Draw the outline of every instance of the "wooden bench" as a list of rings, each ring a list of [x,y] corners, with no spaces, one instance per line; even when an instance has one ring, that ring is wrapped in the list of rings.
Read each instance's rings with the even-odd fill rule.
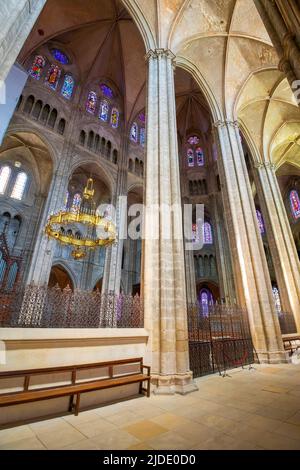
[[[300,335],[295,335],[293,336],[289,336],[283,337],[283,341],[285,350],[290,352],[290,356],[291,355],[299,348],[300,348]]]
[[[147,396],[150,397],[150,367],[143,364],[143,358],[133,358],[122,360],[98,363],[47,368],[4,372],[0,372],[0,379],[23,378],[23,390],[14,392],[4,393],[0,393],[0,407],[9,406],[50,399],[70,396],[69,411],[74,411],[75,415],[78,415],[80,407],[80,398],[81,394],[125,385],[139,383],[139,393],[146,392]],[[55,386],[42,386],[38,388],[30,388],[30,381],[32,377],[62,373],[70,374],[70,384]],[[78,382],[78,373],[81,371],[93,370],[92,369],[108,369],[108,377],[92,379],[85,381]],[[123,373],[115,373],[115,367],[135,366],[139,369],[135,372]],[[143,382],[147,382],[147,387],[143,388]],[[76,402],[74,405],[74,399],[76,395]],[[143,372],[146,368],[146,373]]]

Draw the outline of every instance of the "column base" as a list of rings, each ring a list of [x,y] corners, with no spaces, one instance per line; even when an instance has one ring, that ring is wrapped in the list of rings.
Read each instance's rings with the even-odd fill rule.
[[[257,351],[257,354],[259,363],[264,364],[271,364],[290,363],[291,361],[288,352],[284,351],[276,351],[272,352],[266,351]]]
[[[197,386],[193,379],[193,374],[191,371],[185,374],[173,375],[155,375],[155,374],[151,376],[151,382],[154,387],[153,393],[159,395],[170,395],[179,394],[184,395],[188,394],[198,390]]]

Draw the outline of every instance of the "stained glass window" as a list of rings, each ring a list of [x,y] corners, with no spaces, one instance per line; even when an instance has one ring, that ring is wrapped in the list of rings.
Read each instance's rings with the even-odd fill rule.
[[[6,190],[11,173],[11,170],[9,166],[5,166],[0,168],[0,194],[4,194]]]
[[[130,133],[130,138],[133,142],[137,143],[138,141],[138,128],[137,123],[134,122],[132,125]]]
[[[65,65],[69,64],[69,59],[66,54],[65,54],[60,50],[55,48],[51,50],[51,53],[55,60],[56,60],[61,63]]]
[[[140,145],[144,146],[145,144],[145,129],[146,128],[142,127],[140,129]]]
[[[190,167],[194,167],[194,151],[192,149],[188,149],[187,154],[188,166]]]
[[[139,114],[139,119],[144,125],[146,121],[146,117],[144,112],[143,112]]]
[[[265,226],[263,218],[261,212],[258,210],[256,210],[257,219],[259,228],[260,229],[260,233],[263,234],[265,233]]]
[[[71,212],[75,212],[75,213],[79,211],[82,200],[82,198],[80,194],[78,193],[76,193],[73,198],[73,200],[71,208]]]
[[[197,165],[200,166],[204,166],[204,153],[202,148],[200,147],[199,146],[196,150],[197,161]]]
[[[118,109],[114,107],[112,110],[111,117],[111,124],[113,128],[117,128],[119,123],[119,113]]]
[[[296,220],[300,218],[300,201],[298,192],[296,190],[292,190],[290,193],[290,200],[291,208],[293,216]]]
[[[60,76],[61,76],[61,68],[56,65],[52,64],[49,69],[46,77],[45,82],[48,86],[54,90],[56,90]]]
[[[97,100],[97,96],[95,92],[91,91],[90,93],[89,91],[88,98],[86,104],[86,111],[92,114],[95,114],[96,110]]]
[[[212,228],[210,223],[209,222],[205,222],[203,225],[203,240],[204,244],[209,245],[213,244]]]
[[[202,312],[202,315],[208,316],[209,312],[209,306],[213,301],[213,297],[211,291],[208,289],[202,289],[200,292],[200,294],[199,299]]]
[[[273,295],[273,296],[277,313],[281,313],[282,309],[281,308],[281,301],[279,291],[277,287],[275,286],[272,287]]]
[[[36,56],[34,60],[30,70],[29,73],[31,77],[37,80],[39,80],[41,76],[44,66],[45,68],[46,62],[46,61],[44,57],[39,55],[40,56]]]
[[[108,86],[104,84],[102,84],[101,83],[100,88],[104,96],[108,97],[106,98],[111,98],[111,100],[114,96],[112,89]]]
[[[18,200],[22,200],[24,193],[27,181],[27,174],[24,172],[19,172],[17,176],[11,195],[11,197]]]
[[[200,142],[198,137],[197,136],[193,136],[188,139],[188,143],[191,145],[198,145],[199,143]]]
[[[74,80],[72,76],[68,74],[64,76],[64,82],[62,88],[61,93],[64,98],[69,99],[72,97],[74,86]]]
[[[99,117],[101,120],[106,122],[108,119],[109,109],[109,105],[107,101],[106,100],[102,100],[100,104]]]

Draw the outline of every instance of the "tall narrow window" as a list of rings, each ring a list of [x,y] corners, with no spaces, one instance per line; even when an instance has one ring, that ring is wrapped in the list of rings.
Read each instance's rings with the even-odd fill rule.
[[[118,109],[114,107],[112,110],[111,117],[111,124],[113,128],[118,128],[119,122],[119,113]]]
[[[45,84],[49,86],[51,89],[56,90],[60,76],[61,76],[61,68],[56,65],[52,64],[49,69],[45,80]]]
[[[65,211],[66,211],[68,207],[69,195],[69,191],[66,191],[64,204],[63,209]]]
[[[145,129],[146,128],[142,127],[140,129],[140,145],[144,147],[145,145]]]
[[[207,289],[202,289],[200,293],[199,300],[200,306],[202,311],[202,315],[208,316],[209,312],[209,306],[213,301],[213,297],[211,292]]]
[[[281,313],[282,310],[281,305],[281,301],[279,291],[277,287],[275,286],[272,287],[273,296],[277,313]]]
[[[96,110],[97,100],[97,96],[95,92],[91,91],[90,93],[89,91],[88,98],[86,104],[86,110],[88,113],[95,114]]]
[[[187,158],[188,166],[190,167],[194,167],[194,151],[192,149],[188,149],[187,154]]]
[[[210,223],[209,222],[205,222],[203,225],[203,240],[204,244],[208,245],[212,245],[213,243],[212,228]]]
[[[73,78],[71,75],[67,74],[64,78],[64,82],[61,91],[62,96],[67,99],[71,99],[73,93],[74,85],[75,83]]]
[[[73,198],[72,207],[71,206],[71,211],[76,213],[77,212],[79,211],[82,199],[81,195],[78,193],[76,193]]]
[[[200,147],[199,146],[196,150],[197,164],[197,166],[204,166],[205,161],[204,160],[204,153],[202,148]]]
[[[262,214],[261,213],[259,210],[256,210],[256,212],[258,224],[260,231],[261,234],[265,234],[265,226]]]
[[[292,190],[290,193],[290,201],[292,213],[293,216],[296,220],[300,218],[300,201],[298,192],[296,190]]]
[[[130,133],[130,138],[133,142],[137,143],[138,141],[138,127],[137,123],[134,122],[132,125]]]
[[[27,180],[27,174],[24,172],[19,172],[17,176],[11,195],[11,197],[18,200],[22,200],[26,186]]]
[[[0,194],[4,194],[6,190],[10,177],[11,173],[11,170],[9,166],[5,166],[0,168]]]
[[[107,122],[108,120],[109,109],[109,105],[107,101],[106,100],[102,100],[100,104],[99,117],[102,121]]]
[[[41,76],[43,70],[45,66],[46,62],[45,58],[43,56],[37,55],[39,56],[36,56],[30,69],[29,73],[31,77],[37,80],[39,80]]]

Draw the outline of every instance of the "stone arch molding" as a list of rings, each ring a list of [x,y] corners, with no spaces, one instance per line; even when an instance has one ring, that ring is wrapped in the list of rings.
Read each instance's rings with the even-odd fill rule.
[[[54,259],[50,271],[51,273],[52,268],[56,267],[60,267],[64,270],[65,270],[69,277],[73,285],[73,287],[75,290],[78,286],[76,281],[76,277],[73,272],[71,268],[69,266],[64,260],[58,259]],[[50,277],[50,272],[49,275]]]
[[[82,167],[88,164],[94,164],[98,167],[100,171],[103,176],[104,181],[107,185],[110,191],[111,195],[112,198],[115,193],[116,189],[116,182],[112,174],[101,163],[93,158],[84,158],[83,160],[81,156],[76,154],[73,161],[72,165],[70,166],[69,173],[69,177],[70,179],[73,174],[77,168]]]

